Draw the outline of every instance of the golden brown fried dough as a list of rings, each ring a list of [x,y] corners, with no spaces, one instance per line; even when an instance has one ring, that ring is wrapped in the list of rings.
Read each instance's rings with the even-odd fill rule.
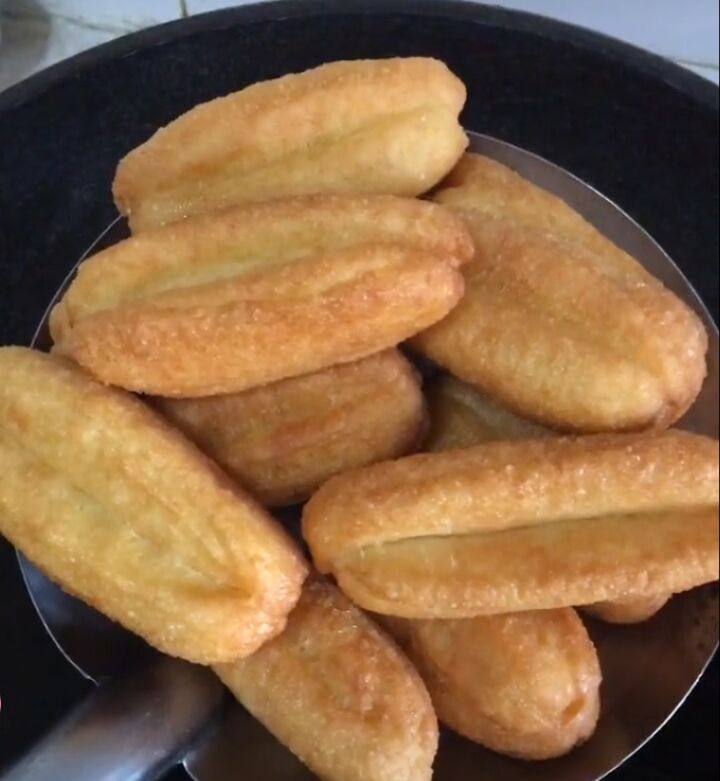
[[[519,417],[491,402],[471,386],[447,375],[440,375],[429,383],[425,393],[428,403],[430,421],[428,434],[422,449],[434,452],[469,447],[485,442],[501,440],[534,439],[553,436],[554,432]]]
[[[251,653],[284,628],[286,617],[298,598],[307,569],[295,545],[264,510],[226,478],[210,461],[141,402],[124,393],[104,387],[66,361],[22,348],[1,348],[0,363],[0,531],[54,581],[166,653],[204,664],[230,660]]]
[[[328,481],[304,507],[303,531],[319,570],[334,573],[342,589],[360,606],[373,611],[408,618],[451,618],[588,604],[615,599],[683,591],[718,578],[718,449],[715,441],[685,432],[667,431],[644,435],[625,434],[489,443],[463,450],[412,456],[347,472]]]
[[[166,417],[266,506],[280,506],[304,500],[328,478],[348,469],[403,455],[416,448],[426,429],[426,412],[417,372],[397,350],[393,349],[367,358],[235,394],[194,399],[156,399],[155,404]]]
[[[496,402],[518,414],[554,428],[581,433],[666,427],[679,418],[695,400],[706,374],[707,335],[697,316],[679,299],[560,200],[538,188],[492,160],[467,154],[432,198],[455,209],[464,217],[475,241],[476,257],[465,269],[466,293],[460,305],[444,320],[415,338],[412,343],[418,351],[489,395]]]
[[[393,643],[334,587],[326,582],[309,580],[284,632],[247,659],[213,668],[239,701],[318,776],[329,781],[429,781],[438,738],[437,720],[427,692],[418,674]]]
[[[189,216],[238,204],[313,193],[386,193],[415,197],[433,187],[454,165],[467,145],[467,138],[457,120],[466,98],[465,87],[441,62],[427,58],[390,59],[330,63],[308,71],[257,84],[197,106],[154,134],[148,141],[128,154],[118,167],[113,190],[118,209],[129,218],[133,233]]]
[[[58,351],[70,356],[104,382],[162,396],[202,396],[230,393],[364,357],[393,345],[444,316],[460,297],[464,286],[457,267],[472,257],[472,243],[460,220],[442,207],[392,196],[317,196],[249,206],[188,220],[123,241],[84,262],[65,296],[52,312],[50,326]]]
[[[393,634],[423,677],[440,720],[455,731],[498,752],[528,759],[544,759],[562,755],[587,739],[594,731],[599,714],[601,673],[595,648],[576,612],[569,608],[452,620],[408,620],[379,615],[380,624]]]
[[[468,447],[488,441],[542,438],[555,435],[552,431],[520,418],[493,404],[472,387],[446,375],[441,375],[432,382],[426,392],[429,404],[430,420],[430,430],[424,446],[427,451],[435,452],[462,447]],[[629,598],[615,602],[606,602],[586,607],[586,611],[597,617],[612,623],[637,623],[648,619],[660,610],[671,596],[668,592],[647,597]]]
[[[609,623],[622,624],[632,624],[642,622],[652,617],[661,610],[673,595],[666,592],[656,594],[652,594],[646,597],[631,597],[596,603],[591,605],[584,606],[583,611],[592,616]]]

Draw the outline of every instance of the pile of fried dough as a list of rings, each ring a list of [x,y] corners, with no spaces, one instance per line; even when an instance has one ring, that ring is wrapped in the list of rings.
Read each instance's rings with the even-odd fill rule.
[[[707,336],[695,313],[567,205],[496,162],[470,153],[458,117],[465,100],[464,84],[436,59],[410,58],[336,63],[259,84],[193,108],[129,153],[118,165],[112,191],[133,235],[83,262],[51,317],[52,354],[10,346],[0,350],[0,531],[56,582],[168,654],[212,667],[241,703],[321,778],[331,781],[425,781],[431,777],[440,722],[495,751],[532,760],[559,756],[590,737],[599,718],[601,674],[595,649],[575,607],[617,624],[642,621],[678,593],[718,579],[718,446],[714,440],[670,427],[692,406],[706,375]],[[269,510],[305,501],[301,531],[313,562]],[[436,371],[426,383],[398,345]]]

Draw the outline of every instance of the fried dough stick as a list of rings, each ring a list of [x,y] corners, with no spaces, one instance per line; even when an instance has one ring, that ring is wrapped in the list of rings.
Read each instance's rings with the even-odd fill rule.
[[[274,519],[173,428],[140,401],[123,392],[103,386],[70,362],[23,348],[0,348],[0,531],[55,582],[166,653],[204,664],[230,660],[252,653],[264,642],[280,632],[297,600],[307,569],[299,550]]]
[[[333,573],[344,591],[366,610],[408,618],[453,618],[580,605],[687,590],[718,578],[718,442],[686,432],[672,430],[643,435],[624,434],[488,443],[461,450],[417,455],[348,472],[329,480],[304,507],[303,531],[319,570]]]
[[[461,302],[446,318],[411,340],[414,348],[459,378],[480,389],[499,405],[521,416],[559,430],[580,433],[666,428],[680,418],[697,397],[706,373],[707,334],[697,315],[632,258],[614,245],[561,200],[544,191],[491,159],[467,154],[432,197],[437,202],[453,208],[464,218],[475,242],[475,259],[463,270],[467,290]]]
[[[218,464],[266,506],[275,507],[303,501],[328,478],[347,469],[407,454],[418,447],[426,430],[427,415],[417,372],[397,350],[392,349],[367,358],[235,394],[192,399],[155,398],[153,404]]]
[[[469,142],[457,119],[466,95],[464,85],[438,60],[416,57],[329,63],[308,71],[257,84],[197,106],[158,131],[120,162],[113,185],[114,199],[135,233],[198,214],[241,204],[315,193],[385,193],[414,197],[430,189],[453,167]]]
[[[530,439],[553,436],[557,433],[520,418],[493,404],[485,397],[470,386],[446,375],[435,379],[426,391],[430,415],[430,432],[423,448],[434,452],[499,440]],[[648,619],[657,613],[667,602],[672,595],[665,592],[647,597],[628,598],[585,606],[585,611],[610,623],[637,623]]]
[[[331,584],[311,577],[304,588],[300,601],[290,616],[286,630],[250,657],[228,664],[215,666],[214,670],[242,704],[318,776],[329,781],[429,781],[438,739],[437,721],[427,691],[415,670],[391,640]]]
[[[114,245],[82,263],[72,284],[52,313],[49,325],[56,350],[74,359],[105,383],[160,396],[192,397],[231,393],[358,359],[393,346],[444,316],[460,297],[464,286],[458,268],[472,256],[472,243],[461,221],[451,212],[435,205],[391,196],[318,196],[247,206],[200,217],[139,235]]]

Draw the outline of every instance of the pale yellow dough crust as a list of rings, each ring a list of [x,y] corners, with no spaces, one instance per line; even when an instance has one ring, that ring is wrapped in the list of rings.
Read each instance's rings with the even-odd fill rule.
[[[280,506],[306,500],[312,492],[330,477],[348,469],[407,454],[417,448],[426,430],[427,417],[418,372],[395,348],[366,358],[235,394],[194,399],[154,398],[153,404],[208,455],[266,506]]]
[[[349,196],[308,197],[237,208],[189,220],[134,237],[103,251],[83,263],[65,296],[52,312],[49,326],[58,351],[70,356],[104,382],[155,395],[191,397],[230,393],[358,359],[392,346],[443,317],[462,295],[463,283],[458,267],[472,256],[472,242],[461,221],[449,211],[435,205],[392,196]]]
[[[587,605],[582,608],[585,613],[608,623],[621,624],[633,624],[642,622],[652,617],[664,607],[673,594],[664,593],[652,594],[646,597],[629,597]]]
[[[706,371],[707,336],[698,316],[628,255],[617,248],[562,201],[534,186],[497,162],[475,155],[466,155],[433,196],[435,201],[451,207],[464,217],[475,241],[476,257],[465,269],[466,292],[460,304],[445,319],[413,339],[413,347],[512,412],[553,428],[580,433],[667,427],[683,415],[699,393]]]
[[[674,430],[643,435],[625,434],[489,443],[466,449],[412,456],[347,472],[328,481],[304,507],[303,531],[319,570],[333,573],[343,589],[358,605],[376,612],[410,618],[451,618],[588,604],[621,598],[683,591],[718,578],[718,448],[715,440]]]
[[[488,441],[533,439],[556,436],[555,432],[518,417],[495,405],[471,386],[447,375],[440,375],[425,389],[429,407],[430,427],[423,449],[434,452],[472,446]],[[605,602],[586,607],[585,611],[596,617],[611,623],[637,623],[648,619],[657,613],[671,597],[667,592],[646,597],[635,598],[629,597],[619,601]]]
[[[280,631],[298,598],[307,567],[293,542],[267,513],[183,437],[138,400],[120,391],[106,388],[64,360],[22,348],[0,348],[0,531],[54,581],[166,653],[201,663],[228,661],[251,653]]]
[[[128,217],[134,233],[197,214],[233,205],[313,193],[386,193],[415,197],[431,188],[452,168],[469,142],[457,119],[467,97],[464,85],[441,62],[427,57],[333,62],[308,71],[260,83],[193,108],[157,132],[144,144],[130,152],[119,164],[113,186],[117,207]]]
[[[484,442],[506,440],[537,439],[557,435],[553,431],[519,417],[493,403],[473,387],[450,376],[442,374],[432,379],[424,389],[429,411],[429,430],[422,449],[432,452],[438,452],[474,446]]]
[[[378,615],[379,622],[393,634],[423,677],[440,721],[459,733],[497,752],[532,760],[546,759],[563,755],[593,735],[599,714],[601,673],[595,648],[576,612],[569,608],[452,620],[408,620]]]
[[[429,781],[438,740],[437,720],[427,691],[418,674],[392,641],[333,585],[311,578],[304,588],[299,603],[290,616],[285,631],[250,657],[213,669],[244,706],[323,781]]]

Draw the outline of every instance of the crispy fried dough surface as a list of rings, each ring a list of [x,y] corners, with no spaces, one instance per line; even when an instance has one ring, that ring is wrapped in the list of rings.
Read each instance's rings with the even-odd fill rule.
[[[609,623],[620,624],[633,624],[642,622],[649,619],[663,608],[673,594],[665,592],[642,597],[623,597],[613,600],[587,605],[582,608],[585,613]]]
[[[527,759],[545,759],[562,755],[587,739],[594,731],[599,714],[601,673],[595,648],[576,612],[568,608],[451,620],[408,620],[387,616],[378,616],[379,622],[393,634],[423,677],[440,720],[459,733],[495,751]]]
[[[331,584],[311,578],[304,588],[299,603],[290,616],[285,631],[248,658],[213,668],[239,701],[314,772],[327,781],[429,781],[438,738],[437,722],[427,691],[415,670],[391,640]]]
[[[425,391],[429,412],[429,431],[422,449],[434,452],[469,447],[485,442],[502,440],[533,439],[554,436],[555,432],[521,418],[491,402],[471,386],[448,375],[439,375],[430,382]]]
[[[203,396],[234,392],[364,357],[393,345],[441,318],[459,300],[464,286],[457,267],[472,257],[472,242],[460,220],[442,207],[392,196],[317,196],[238,208],[173,225],[123,241],[84,262],[65,296],[52,312],[50,327],[57,351],[70,356],[104,382],[161,396]]]
[[[462,450],[412,456],[351,471],[328,481],[310,500],[303,513],[303,531],[319,570],[333,573],[344,591],[363,608],[408,618],[452,618],[587,604],[620,598],[682,591],[718,578],[718,449],[715,441],[685,432],[667,431],[644,435],[626,434],[490,443]]]
[[[465,87],[443,63],[426,57],[329,63],[312,70],[261,83],[197,106],[169,124],[125,157],[118,166],[113,188],[118,209],[128,217],[134,233],[197,214],[239,204],[314,193],[385,193],[415,197],[431,188],[450,170],[467,146],[467,138],[457,119],[465,100]]]
[[[271,517],[187,441],[139,401],[122,392],[106,388],[66,361],[22,348],[0,348],[0,531],[54,581],[166,653],[202,663],[226,661],[248,654],[283,629],[286,617],[298,598],[307,569],[297,548]]]
[[[426,412],[417,372],[398,350],[392,349],[355,362],[340,365],[235,394],[194,399],[155,398],[154,405],[229,474],[267,506],[281,506],[304,500],[329,477],[348,469],[407,454],[418,446],[426,429]]]
[[[490,159],[467,154],[432,198],[455,209],[465,219],[475,242],[476,258],[465,268],[466,294],[449,316],[412,340],[413,347],[515,413],[557,429],[581,433],[668,427],[688,409],[700,390],[706,371],[707,334],[697,316],[664,286],[562,202]]]
[[[472,446],[488,441],[533,439],[558,435],[554,432],[518,417],[495,405],[471,386],[447,375],[441,375],[432,382],[426,391],[429,406],[430,428],[423,449],[434,452]],[[647,597],[629,598],[618,601],[603,602],[593,606],[586,606],[586,611],[599,618],[612,623],[637,623],[648,619],[660,610],[672,596],[668,592]]]

